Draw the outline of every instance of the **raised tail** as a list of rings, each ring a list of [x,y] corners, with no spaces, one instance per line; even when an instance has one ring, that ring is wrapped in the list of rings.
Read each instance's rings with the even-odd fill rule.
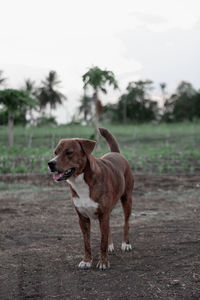
[[[104,128],[99,128],[99,130],[101,134],[106,140],[110,148],[111,152],[119,152],[120,154],[120,150],[117,142],[113,135],[106,129]]]

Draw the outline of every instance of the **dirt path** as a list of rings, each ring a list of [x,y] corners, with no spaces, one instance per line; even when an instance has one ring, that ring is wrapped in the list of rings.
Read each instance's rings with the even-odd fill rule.
[[[96,221],[92,227],[92,246],[94,261],[93,269],[87,271],[79,270],[77,266],[82,257],[82,239],[76,215],[71,202],[68,189],[63,185],[53,184],[52,178],[39,176],[0,177],[0,299],[100,299],[104,300],[131,299],[200,299],[200,177],[175,177],[164,176],[160,177],[136,176],[136,184],[134,194],[133,216],[131,222],[131,239],[134,250],[130,253],[122,253],[120,249],[122,230],[122,211],[119,204],[112,213],[111,225],[116,252],[110,256],[111,269],[106,271],[98,271],[95,267],[98,258],[99,246],[99,230]]]

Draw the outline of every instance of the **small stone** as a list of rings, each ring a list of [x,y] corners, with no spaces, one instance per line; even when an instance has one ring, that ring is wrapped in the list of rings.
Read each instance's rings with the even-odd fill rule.
[[[169,283],[174,286],[176,285],[180,285],[180,281],[178,280],[173,280]]]

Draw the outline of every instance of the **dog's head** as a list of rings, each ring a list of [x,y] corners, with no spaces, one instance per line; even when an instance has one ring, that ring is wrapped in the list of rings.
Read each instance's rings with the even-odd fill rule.
[[[90,160],[90,156],[97,142],[91,140],[74,138],[76,139],[65,139],[61,140],[55,150],[55,157],[48,162],[48,164],[50,171],[55,173],[53,177],[55,181],[59,181],[66,180],[72,176],[77,176],[83,172],[86,166],[88,160]]]

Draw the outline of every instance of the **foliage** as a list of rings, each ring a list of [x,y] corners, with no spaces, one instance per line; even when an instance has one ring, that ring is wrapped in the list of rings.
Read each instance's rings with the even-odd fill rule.
[[[28,108],[31,107],[35,107],[35,106],[37,103],[36,99],[29,96],[29,94],[25,91],[13,89],[6,89],[1,91],[0,92],[0,103],[4,105],[8,112],[12,113],[14,116],[20,112],[22,112]]]
[[[108,103],[108,104],[104,106],[104,113],[101,118],[100,120],[104,123],[109,124],[109,123],[114,124],[119,123],[121,120],[119,115],[120,115],[118,108],[118,104],[112,104]]]
[[[150,94],[153,88],[153,82],[149,80],[130,81],[125,91],[114,104],[108,104],[103,107],[99,97],[99,92],[107,93],[107,88],[112,85],[114,89],[118,88],[118,84],[112,71],[108,70],[103,70],[96,66],[92,66],[82,77],[84,88],[84,95],[81,99],[79,110],[79,115],[78,122],[82,117],[87,125],[93,119],[95,130],[95,137],[97,138],[99,116],[102,122],[111,123],[137,123],[150,122],[154,121],[171,122],[194,121],[200,118],[200,91],[195,90],[191,83],[183,81],[178,85],[176,89],[171,95],[167,95],[166,90],[167,85],[164,81],[159,84],[160,88],[160,102],[164,108],[158,108],[157,101],[153,101],[152,95]],[[26,78],[23,88],[19,90],[9,89],[1,90],[0,99],[0,125],[6,124],[6,121],[12,113],[15,119],[15,124],[24,124],[28,122],[35,125],[35,111],[40,112],[44,115],[44,108],[49,107],[54,110],[58,104],[62,104],[66,97],[59,90],[60,81],[56,72],[51,70],[38,88],[33,80]],[[50,118],[41,116],[38,122],[44,124],[55,122]],[[3,75],[3,71],[0,70],[0,87],[2,88],[7,79]],[[87,86],[93,90],[93,96],[89,97],[86,93]]]
[[[80,114],[78,115],[83,114],[83,118],[86,123],[88,123],[90,121],[92,113],[92,108],[91,104],[92,102],[92,98],[87,96],[88,95],[83,95],[80,100],[79,113]]]
[[[57,125],[57,123],[55,117],[52,116],[48,117],[44,115],[40,116],[42,117],[37,118],[36,122],[37,126],[42,126],[53,125]]]
[[[85,73],[82,77],[84,84],[84,88],[88,87],[86,86],[91,86],[96,92],[99,88],[102,92],[106,93],[107,91],[105,87],[106,85],[107,84],[114,87],[114,89],[118,88],[118,84],[116,80],[113,72],[108,70],[103,70],[96,66],[91,68],[90,68],[88,72]]]
[[[39,88],[38,93],[39,104],[41,109],[47,106],[47,104],[49,104],[51,109],[55,109],[57,105],[58,104],[62,104],[62,100],[66,100],[66,96],[63,94],[58,90],[58,86],[60,83],[56,71],[50,71],[48,75],[42,83],[42,86]]]
[[[178,86],[174,94],[171,95],[169,99],[166,99],[164,107],[165,107],[164,113],[162,119],[164,121],[168,121],[166,122],[173,121],[182,121],[187,120],[191,121],[197,118],[200,118],[200,92],[196,92],[192,85],[188,82],[182,81]]]
[[[7,79],[4,77],[3,76],[3,72],[4,71],[0,70],[0,86],[4,84],[5,83]]]
[[[8,122],[8,116],[11,108],[14,106],[14,112],[15,124],[17,125],[21,124],[24,125],[27,123],[26,114],[28,110],[36,109],[37,101],[35,97],[35,95],[34,82],[29,79],[25,80],[25,85],[19,93],[19,90],[8,90],[10,91],[9,93],[7,89],[3,94],[4,99],[6,97],[10,99],[5,99],[6,103],[10,102],[11,105],[8,109],[7,104],[4,103],[4,109],[0,109],[0,125],[6,125]],[[18,102],[19,101],[19,97],[20,97],[20,101],[17,109],[16,108],[15,110],[16,106],[13,102],[13,99],[17,101]],[[24,101],[21,101],[23,97]],[[25,93],[22,92],[24,91]]]
[[[109,112],[112,121],[117,122],[121,122],[122,119],[123,123],[130,122],[146,122],[156,120],[158,111],[157,102],[150,99],[148,93],[152,88],[152,81],[148,80],[143,81],[135,81],[129,83],[126,89],[126,93],[122,94],[119,100],[117,105],[107,105],[105,109],[107,113]]]
[[[16,112],[15,117],[15,125],[25,125],[27,122],[26,118],[26,114],[25,110],[20,111]],[[7,125],[8,121],[8,111],[7,109],[3,109],[1,110],[0,111],[0,125]]]
[[[105,93],[107,93],[106,86],[107,84],[114,87],[114,89],[118,88],[118,85],[113,72],[108,70],[103,70],[96,66],[91,68],[90,68],[88,72],[85,73],[82,77],[84,84],[84,88],[85,90],[88,86],[92,87],[93,91],[93,100],[95,105],[94,126],[95,129],[94,134],[98,146],[99,138],[98,129],[99,117],[103,112],[103,106],[98,96],[98,94],[100,90]]]
[[[33,98],[29,96],[28,92],[20,90],[9,89],[5,89],[5,90],[0,91],[0,103],[3,105],[7,112],[8,116],[8,141],[9,147],[13,147],[14,141],[13,127],[15,118],[20,116],[24,116],[24,120],[25,118],[27,109],[36,105],[37,101]]]
[[[0,109],[0,125],[6,125],[8,121],[8,113],[6,109],[2,109],[1,111]]]
[[[164,94],[167,84],[166,86],[166,83],[165,82],[161,82],[160,85],[160,87]]]
[[[30,79],[26,79],[25,81],[25,85],[23,89],[29,93],[29,95],[35,96],[36,94],[35,82]]]

